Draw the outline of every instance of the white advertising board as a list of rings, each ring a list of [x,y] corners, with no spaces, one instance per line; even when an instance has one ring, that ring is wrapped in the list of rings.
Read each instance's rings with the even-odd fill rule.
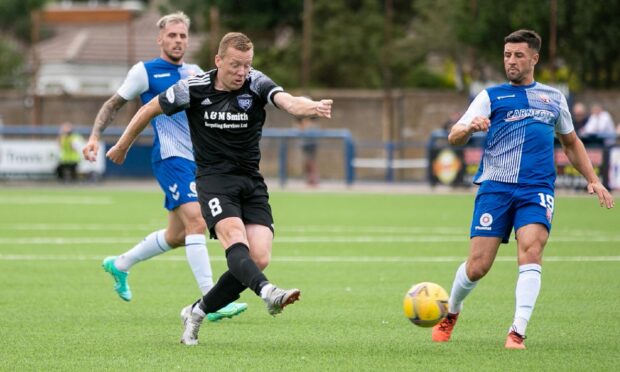
[[[58,165],[60,150],[57,141],[53,140],[12,140],[0,139],[0,174],[54,174]],[[93,173],[103,174],[105,170],[105,147],[103,143],[100,143],[100,149],[96,161],[92,163],[83,159],[78,166],[78,173]]]

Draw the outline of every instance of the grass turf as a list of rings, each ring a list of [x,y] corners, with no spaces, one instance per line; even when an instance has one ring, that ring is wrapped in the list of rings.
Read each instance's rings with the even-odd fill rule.
[[[80,187],[68,189],[3,189],[0,201],[0,370],[161,370],[192,369],[221,370],[419,370],[616,370],[620,353],[613,331],[620,325],[617,315],[620,289],[620,218],[617,211],[603,211],[592,197],[557,196],[554,226],[545,254],[542,289],[528,330],[527,351],[504,350],[503,343],[514,312],[514,288],[517,272],[514,241],[501,247],[496,264],[468,299],[450,343],[438,344],[430,342],[430,330],[413,326],[402,314],[401,299],[412,283],[434,280],[449,291],[455,270],[467,255],[469,225],[474,195],[432,195],[273,192],[271,199],[276,225],[273,259],[265,274],[281,287],[300,287],[302,299],[274,319],[268,315],[261,300],[248,290],[240,298],[249,304],[249,310],[234,319],[203,325],[198,347],[187,347],[178,343],[182,329],[177,315],[182,307],[196,299],[199,294],[181,248],[134,267],[129,278],[135,298],[129,303],[122,302],[112,290],[112,279],[99,267],[104,256],[122,253],[153,230],[165,227],[166,215],[159,192]],[[215,275],[226,269],[222,251],[217,241],[208,242]]]

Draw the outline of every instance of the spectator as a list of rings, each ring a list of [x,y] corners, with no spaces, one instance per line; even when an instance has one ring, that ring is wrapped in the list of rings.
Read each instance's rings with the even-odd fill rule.
[[[615,127],[614,122],[609,112],[604,110],[601,104],[595,103],[592,107],[590,116],[581,132],[581,136],[592,136],[590,135],[598,136],[605,139],[605,144],[613,143],[615,140]]]
[[[580,133],[583,128],[587,122],[589,117],[586,106],[581,102],[577,102],[573,105],[572,112],[573,124],[576,133]]]
[[[77,181],[77,167],[81,157],[81,147],[84,139],[79,134],[74,132],[71,123],[65,122],[60,127],[60,131],[58,139],[60,148],[60,155],[59,164],[57,168],[57,173],[58,179],[64,182]]]
[[[298,128],[301,132],[301,147],[303,159],[303,172],[306,183],[307,186],[312,187],[318,186],[319,178],[318,168],[317,166],[316,157],[318,146],[318,139],[309,132],[316,129],[315,121],[313,117],[302,117],[297,120]]]

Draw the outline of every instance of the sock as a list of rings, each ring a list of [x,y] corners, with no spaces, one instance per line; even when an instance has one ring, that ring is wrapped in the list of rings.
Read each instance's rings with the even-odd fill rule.
[[[274,287],[274,285],[270,283],[268,283],[262,287],[260,293],[260,297],[264,299],[266,298],[268,291]]]
[[[467,277],[466,270],[466,261],[459,266],[457,270],[453,284],[450,294],[449,303],[449,312],[454,314],[459,313],[462,309],[462,303],[466,296],[474,289],[478,282],[473,282]]]
[[[235,243],[226,250],[226,255],[229,271],[234,275],[237,280],[254,291],[258,295],[260,295],[260,291],[263,286],[268,283],[267,279],[249,255],[249,249],[244,243]]]
[[[511,330],[513,330],[524,337],[526,328],[532,314],[541,286],[541,275],[542,269],[540,264],[526,264],[519,266],[519,276],[517,281],[515,293],[516,297],[516,308],[514,320]]]
[[[237,280],[233,274],[229,271],[227,271],[221,275],[214,287],[206,294],[202,298],[199,302],[198,306],[194,306],[194,310],[198,307],[205,314],[212,313],[217,311],[232,302],[238,299],[240,295],[247,287]]]
[[[186,254],[187,260],[203,296],[213,287],[213,276],[206,244],[206,238],[204,234],[192,234],[185,237]]]
[[[201,308],[199,305],[202,299],[197,300],[192,306],[192,314],[196,315],[201,318],[203,318],[207,315],[206,314]]]
[[[170,250],[171,248],[165,240],[165,229],[163,229],[158,231],[151,233],[140,242],[128,251],[122,254],[116,259],[115,264],[116,268],[121,271],[129,271],[132,266],[141,261],[147,260]]]

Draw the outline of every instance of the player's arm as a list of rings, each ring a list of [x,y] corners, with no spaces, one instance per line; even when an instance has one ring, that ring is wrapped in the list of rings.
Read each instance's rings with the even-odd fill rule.
[[[110,148],[106,155],[110,160],[116,164],[122,164],[124,161],[131,146],[140,133],[144,130],[151,120],[156,116],[163,113],[162,108],[159,102],[159,97],[157,96],[139,109],[133,117],[121,136],[114,146]]]
[[[614,205],[614,198],[602,184],[595,173],[582,141],[577,136],[574,130],[569,133],[565,134],[559,134],[559,139],[566,155],[571,163],[587,180],[587,189],[590,194],[596,193],[598,197],[600,205],[611,209]]]
[[[467,143],[473,133],[481,131],[488,131],[490,124],[489,118],[491,113],[491,108],[490,99],[487,91],[483,90],[474,98],[464,115],[452,127],[448,136],[448,140],[451,145],[461,146]]]
[[[88,141],[81,151],[85,159],[91,161],[95,161],[99,148],[99,140],[103,132],[113,121],[118,111],[128,102],[117,93],[116,93],[104,103],[100,109],[97,115],[90,135]]]
[[[331,108],[334,101],[330,99],[324,99],[319,101],[315,101],[305,97],[297,96],[293,96],[288,93],[281,91],[275,93],[273,100],[277,107],[295,116],[316,116],[320,117],[331,118]]]
[[[467,143],[473,133],[481,131],[488,131],[490,124],[490,120],[486,117],[478,116],[473,118],[471,122],[467,123],[459,122],[452,127],[450,132],[448,136],[448,140],[451,145],[463,145]]]

